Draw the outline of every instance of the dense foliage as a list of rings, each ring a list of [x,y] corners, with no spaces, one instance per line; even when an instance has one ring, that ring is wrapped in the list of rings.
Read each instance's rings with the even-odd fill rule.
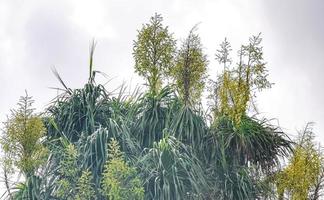
[[[161,15],[156,14],[150,19],[150,23],[143,25],[142,29],[138,32],[138,39],[134,43],[134,51],[133,53],[135,61],[135,71],[141,76],[145,78],[151,92],[155,95],[161,88],[162,84],[162,80],[170,69],[172,67],[175,50],[175,41],[172,36],[169,32],[167,27],[164,27],[162,23],[163,19]]]
[[[299,139],[294,142],[270,120],[258,118],[254,103],[258,91],[271,87],[263,55],[261,35],[252,36],[246,44],[239,48],[237,61],[231,58],[231,46],[227,39],[220,44],[220,49],[216,50],[216,59],[220,64],[222,71],[207,82],[207,68],[208,62],[196,25],[178,48],[175,39],[163,22],[161,15],[156,14],[138,32],[134,45],[135,72],[144,78],[148,87],[146,91],[137,90],[132,94],[126,94],[124,85],[118,94],[112,94],[102,85],[95,82],[96,74],[93,57],[95,42],[90,49],[89,79],[82,89],[70,89],[54,69],[54,74],[63,86],[62,91],[50,104],[42,114],[35,114],[31,106],[33,101],[27,95],[23,97],[6,122],[1,139],[1,145],[4,155],[1,161],[7,191],[2,197],[10,199],[102,200],[155,199],[160,200],[203,199],[237,200],[256,199],[320,199],[324,189],[324,168],[323,155],[314,142],[312,129],[306,128]],[[209,107],[205,109],[202,102],[203,93],[208,82],[208,91]],[[13,175],[22,173],[24,177],[17,183],[12,181]]]
[[[321,167],[323,167],[323,161],[320,154],[316,148],[312,140],[314,136],[312,131],[310,125],[308,124],[305,129],[300,135],[299,141],[296,145],[294,152],[291,158],[290,164],[277,175],[277,180],[278,192],[281,199],[283,198],[285,192],[288,192],[288,196],[289,196],[294,200],[299,200],[314,199],[315,194],[309,191],[317,187],[318,181],[321,175]]]

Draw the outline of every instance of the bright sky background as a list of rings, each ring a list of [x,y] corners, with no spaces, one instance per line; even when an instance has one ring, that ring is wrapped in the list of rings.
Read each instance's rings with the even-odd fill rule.
[[[95,54],[95,69],[106,73],[112,80],[107,86],[107,90],[112,90],[124,81],[133,86],[142,80],[134,74],[134,62],[132,56],[132,46],[137,34],[137,30],[156,12],[161,13],[164,18],[164,23],[179,41],[185,38],[192,26],[201,22],[198,30],[210,62],[209,67],[211,77],[215,76],[215,70],[220,67],[214,59],[214,55],[220,43],[226,36],[232,44],[234,59],[239,46],[247,42],[250,35],[262,32],[265,56],[270,74],[270,80],[275,83],[272,89],[261,93],[258,97],[258,107],[264,117],[277,118],[280,124],[289,135],[295,135],[306,123],[311,121],[316,123],[314,127],[318,141],[324,142],[324,96],[323,92],[324,80],[323,76],[324,68],[324,1],[318,0],[252,0],[248,1],[230,0],[161,0],[157,1],[149,0],[93,0],[89,1],[73,0],[38,1],[33,0],[0,0],[0,120],[4,121],[10,109],[14,107],[20,96],[24,94],[25,89],[35,98],[38,111],[42,111],[57,92],[48,87],[61,87],[51,71],[51,67],[55,66],[69,87],[74,88],[81,87],[88,78],[88,60],[89,44],[93,37],[98,43]]]

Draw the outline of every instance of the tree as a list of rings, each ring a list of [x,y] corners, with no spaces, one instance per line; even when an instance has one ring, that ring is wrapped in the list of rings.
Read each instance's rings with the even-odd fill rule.
[[[160,140],[163,134],[163,129],[167,126],[169,119],[168,115],[171,109],[169,109],[172,102],[173,92],[169,87],[162,88],[163,79],[167,78],[170,70],[174,64],[174,58],[176,49],[175,42],[171,33],[169,33],[168,27],[162,26],[163,19],[160,14],[155,14],[150,20],[150,22],[144,25],[140,31],[138,31],[137,39],[134,43],[133,52],[133,56],[135,60],[135,72],[137,73],[145,79],[146,83],[149,87],[149,91],[140,100],[139,117],[136,123],[136,131],[141,144],[144,147],[152,147],[153,143]]]
[[[150,22],[144,25],[143,25],[142,29],[138,32],[137,41],[134,42],[133,51],[133,56],[135,60],[135,72],[141,76],[145,78],[150,90],[153,94],[157,94],[161,88],[162,84],[162,80],[173,63],[175,48],[175,41],[172,36],[172,34],[168,32],[168,27],[164,27],[162,23],[163,19],[160,14],[155,14],[150,20]]]
[[[285,194],[290,195],[292,200],[305,200],[312,196],[311,192],[314,188],[316,193],[316,186],[320,180],[322,175],[321,168],[323,168],[322,164],[321,155],[316,149],[314,143],[313,144],[314,135],[311,128],[311,124],[307,124],[306,128],[304,130],[301,134],[298,142],[294,150],[294,152],[289,164],[284,170],[278,173],[276,182],[278,191],[279,199],[283,199]]]
[[[34,175],[39,166],[45,162],[47,151],[42,143],[42,139],[44,135],[46,130],[42,121],[42,119],[39,115],[35,114],[32,105],[34,102],[30,96],[29,97],[26,91],[26,95],[20,98],[17,109],[13,109],[8,119],[5,123],[5,130],[2,136],[1,141],[2,148],[6,156],[6,160],[7,164],[9,163],[10,167],[16,167],[28,178]]]
[[[208,63],[206,55],[203,53],[203,49],[199,35],[195,33],[197,26],[194,26],[190,31],[188,37],[184,41],[180,49],[177,53],[175,66],[171,68],[170,73],[171,77],[175,80],[177,90],[182,100],[185,105],[193,104],[199,100],[205,84],[205,80],[207,76],[207,65]]]
[[[145,181],[145,199],[167,200],[182,199],[203,199],[204,190],[208,190],[207,178],[206,177],[200,162],[196,156],[192,154],[189,147],[172,136],[167,135],[158,142],[154,143],[153,147],[144,151],[143,152],[143,156],[140,158],[139,163],[142,175]]]
[[[235,128],[231,120],[226,116],[219,116],[215,124],[212,125],[204,141],[204,156],[206,159],[206,166],[211,178],[214,185],[214,191],[215,195],[214,199],[258,199],[258,197],[263,196],[265,191],[264,187],[260,187],[259,183],[266,179],[269,174],[273,174],[280,165],[280,160],[289,154],[291,147],[291,143],[283,132],[277,127],[272,125],[266,120],[260,120],[246,116],[243,117],[239,126]]]
[[[140,179],[136,175],[136,169],[130,166],[124,161],[123,152],[121,152],[118,142],[116,140],[112,139],[109,144],[108,154],[110,158],[106,163],[102,181],[102,189],[104,196],[108,199],[121,200],[126,199],[130,199],[139,200],[144,199],[144,188],[142,187],[142,183]]]
[[[206,140],[207,144],[205,149],[207,162],[210,171],[214,172],[216,185],[215,186],[216,190],[220,195],[216,198],[227,199],[255,199],[263,195],[263,189],[259,185],[260,182],[273,172],[276,167],[280,166],[280,158],[287,156],[291,148],[290,140],[286,136],[278,127],[271,125],[267,119],[260,120],[254,117],[249,117],[248,114],[250,103],[252,104],[257,91],[270,87],[271,85],[267,79],[267,72],[263,58],[263,51],[261,45],[262,38],[258,35],[251,37],[247,45],[242,45],[239,51],[239,56],[237,64],[231,67],[232,59],[230,56],[232,49],[230,44],[226,38],[220,45],[220,49],[216,52],[216,59],[223,69],[223,73],[216,77],[216,81],[211,81],[210,93],[209,97],[212,101],[213,120],[211,128]]]
[[[224,67],[223,73],[218,80],[217,90],[219,99],[219,108],[220,112],[230,117],[236,127],[240,124],[242,118],[246,113],[248,109],[249,103],[253,103],[253,97],[255,97],[256,91],[260,91],[267,88],[270,88],[272,84],[267,80],[268,72],[267,74],[266,63],[263,59],[263,49],[261,45],[262,39],[260,34],[250,37],[248,45],[242,45],[238,52],[239,58],[237,65],[232,69],[229,68],[228,63],[232,63],[228,56],[231,50],[230,46],[226,39],[220,46],[220,50],[217,51],[216,58]]]

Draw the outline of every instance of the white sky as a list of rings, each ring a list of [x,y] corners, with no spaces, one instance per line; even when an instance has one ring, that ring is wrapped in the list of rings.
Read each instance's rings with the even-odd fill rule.
[[[39,111],[43,110],[51,99],[55,96],[56,92],[48,88],[61,86],[51,72],[51,67],[55,66],[69,87],[74,88],[81,87],[85,82],[88,76],[88,54],[90,39],[95,38],[98,43],[95,55],[95,65],[96,69],[104,72],[114,79],[107,85],[107,89],[115,89],[123,80],[134,85],[142,79],[134,74],[132,54],[132,46],[138,30],[155,12],[163,14],[164,24],[169,26],[169,30],[174,33],[175,38],[180,40],[185,37],[193,25],[200,22],[199,31],[206,52],[210,61],[209,67],[211,76],[215,76],[215,71],[219,66],[214,59],[215,52],[220,42],[227,37],[232,44],[234,58],[239,45],[248,41],[249,36],[262,32],[264,40],[263,45],[271,81],[275,83],[272,89],[259,94],[258,101],[259,110],[268,118],[277,118],[284,129],[288,134],[293,135],[307,123],[311,121],[316,123],[314,129],[317,135],[317,140],[324,142],[324,96],[323,92],[324,80],[323,76],[324,68],[324,2],[320,0],[252,0],[248,1],[230,0],[161,0],[157,1],[149,0],[93,0],[89,1],[73,0],[38,1],[34,0],[0,0],[0,120],[4,121],[9,109],[14,107],[20,96],[24,94],[26,88],[36,101],[35,105]]]

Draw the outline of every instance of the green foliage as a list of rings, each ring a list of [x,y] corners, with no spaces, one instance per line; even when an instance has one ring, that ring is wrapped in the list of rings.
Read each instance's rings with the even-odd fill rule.
[[[82,172],[82,174],[77,183],[77,191],[76,200],[90,200],[95,199],[95,194],[93,181],[91,172],[88,170],[86,170]]]
[[[79,148],[78,149],[80,153],[78,158],[80,167],[83,169],[89,170],[92,174],[94,180],[93,181],[95,185],[95,188],[100,188],[101,182],[101,178],[105,163],[107,159],[107,143],[109,136],[109,134],[107,130],[102,128],[99,128],[96,132],[84,138],[81,138],[80,140],[77,144]]]
[[[160,142],[154,144],[154,147],[145,151],[143,156],[139,161],[141,172],[145,178],[146,187],[146,199],[168,200],[179,199],[203,199],[203,192],[208,187],[203,169],[198,159],[193,155],[188,147],[177,140],[174,137],[168,136],[158,141]]]
[[[220,170],[218,176],[219,182],[215,184],[214,198],[221,199],[235,199],[239,200],[252,199],[257,199],[257,195],[259,192],[255,181],[251,175],[251,173],[247,167],[232,166],[225,169]]]
[[[242,118],[242,122],[238,128],[234,128],[229,118],[225,116],[220,118],[213,130],[216,134],[211,136],[216,138],[219,147],[218,151],[222,152],[225,159],[231,162],[231,164],[242,166],[246,166],[250,163],[260,167],[261,169],[266,171],[271,169],[273,167],[278,166],[280,157],[288,156],[291,146],[289,140],[279,129],[271,125],[266,121],[261,121],[245,116]]]
[[[48,132],[47,133],[49,137],[54,138],[63,136],[68,138],[71,142],[77,142],[83,133],[90,135],[95,132],[98,127],[102,126],[109,129],[111,124],[111,120],[113,113],[113,109],[111,103],[112,100],[103,85],[96,85],[95,80],[95,74],[100,72],[93,70],[93,57],[95,48],[95,44],[93,40],[90,50],[89,73],[89,78],[88,83],[85,84],[84,88],[72,90],[68,88],[58,73],[54,68],[53,72],[64,88],[62,89],[63,93],[57,96],[52,103],[52,104],[47,110],[49,117],[47,121]]]
[[[144,188],[142,187],[142,183],[139,177],[137,177],[137,173],[135,168],[128,165],[125,161],[122,153],[119,148],[118,142],[112,139],[109,144],[109,149],[108,153],[109,155],[109,159],[106,163],[102,181],[102,190],[104,195],[109,199],[119,200],[130,199],[138,200],[144,198]]]
[[[203,117],[202,116],[201,111],[197,111],[187,106],[183,106],[178,112],[175,116],[172,122],[171,126],[171,130],[173,134],[173,136],[180,140],[182,142],[191,146],[195,150],[200,150],[202,143],[204,137],[205,137],[207,130],[207,125],[206,125]]]
[[[314,135],[309,124],[308,124],[305,129],[301,135],[298,143],[294,150],[294,152],[289,164],[286,168],[277,175],[277,188],[280,200],[284,197],[284,193],[288,192],[292,200],[304,200],[309,199],[310,194],[311,190],[316,184],[318,179],[321,175],[321,157],[319,153],[315,148],[313,141]]]
[[[169,69],[173,64],[174,55],[175,51],[175,41],[172,36],[168,31],[168,27],[164,27],[162,23],[163,19],[161,15],[155,14],[150,20],[150,22],[144,25],[140,31],[138,31],[137,41],[134,41],[133,54],[135,61],[135,72],[141,76],[145,78],[150,89],[153,94],[157,94],[161,88],[162,84],[162,80],[165,76]]]
[[[212,128],[206,139],[205,148],[205,162],[214,178],[214,188],[218,194],[220,188],[222,197],[217,197],[224,199],[247,199],[256,198],[262,191],[257,182],[267,175],[273,173],[273,170],[280,165],[280,159],[288,155],[291,147],[288,138],[276,128],[270,125],[265,121],[259,121],[255,119],[244,116],[239,127],[235,128],[230,120],[227,116],[220,117]]]
[[[266,196],[271,185],[267,179],[268,175],[273,173],[276,168],[280,166],[280,158],[286,157],[290,151],[291,147],[290,141],[280,129],[271,125],[265,120],[258,120],[247,116],[249,110],[257,91],[272,87],[267,78],[266,64],[263,60],[263,50],[261,46],[261,39],[260,35],[250,37],[248,45],[242,45],[238,53],[239,58],[237,64],[231,68],[232,60],[230,53],[232,50],[230,43],[225,38],[216,54],[216,60],[223,66],[223,70],[222,74],[216,77],[216,81],[211,80],[210,93],[209,97],[212,101],[211,106],[213,114],[212,116],[213,120],[210,133],[205,140],[206,144],[205,155],[206,163],[213,175],[216,184],[213,191],[215,198],[222,199],[254,199]]]
[[[34,110],[32,107],[33,102],[32,98],[26,92],[26,96],[20,98],[18,105],[18,109],[14,109],[5,124],[5,130],[0,142],[3,150],[6,156],[5,160],[7,167],[16,167],[28,177],[33,175],[40,165],[44,163],[46,158],[47,152],[46,148],[42,145],[42,139],[46,130],[43,123],[41,118],[38,115],[34,114]]]
[[[219,91],[220,100],[221,104],[220,108],[220,112],[225,114],[229,116],[233,122],[235,126],[239,126],[242,117],[246,112],[250,96],[250,92],[246,83],[241,81],[238,82],[235,78],[233,78],[232,72],[228,71],[224,71],[224,73],[222,79],[222,85]]]
[[[169,127],[173,117],[176,113],[177,109],[177,101],[174,96],[170,87],[164,87],[158,94],[154,95],[149,93],[143,96],[140,100],[139,108],[135,116],[131,116],[138,120],[135,122],[134,134],[138,139],[140,143],[141,147],[152,147],[154,142],[159,141],[163,136],[163,130]]]
[[[81,137],[81,133],[85,133],[88,135],[92,134],[100,125],[107,127],[109,126],[109,120],[111,117],[110,106],[109,104],[110,100],[108,96],[106,91],[102,85],[96,85],[87,83],[83,89],[68,90],[56,98],[53,105],[49,107],[48,111],[51,117],[48,127],[49,130],[48,133],[50,137],[58,137],[64,135],[71,141],[76,142]]]
[[[40,178],[35,176],[31,176],[29,177],[28,177],[25,183],[21,182],[15,185],[16,186],[12,189],[14,190],[12,194],[13,199],[18,200],[26,200],[24,199],[32,200],[36,200],[41,199],[40,192]]]
[[[245,115],[253,97],[255,97],[256,91],[257,89],[259,91],[271,87],[271,83],[267,79],[268,74],[267,73],[266,64],[263,59],[263,49],[261,45],[262,39],[260,33],[259,35],[250,37],[248,45],[242,45],[239,51],[239,60],[237,65],[232,69],[228,68],[231,63],[231,59],[228,57],[231,50],[231,46],[226,39],[220,46],[220,50],[217,50],[216,58],[220,64],[224,65],[223,74],[218,77],[217,84],[214,88],[214,95],[219,99],[217,109],[219,112],[229,116],[236,127],[240,125],[242,117]]]
[[[177,53],[175,66],[171,68],[170,72],[170,76],[174,79],[176,84],[176,88],[184,104],[188,105],[196,103],[200,98],[205,84],[205,80],[207,76],[207,66],[208,62],[206,56],[203,52],[203,49],[199,35],[195,33],[197,28],[195,25],[191,30],[188,36],[184,41],[180,49]]]
[[[55,99],[52,104],[47,110],[49,116],[46,121],[46,124],[48,128],[47,135],[51,140],[60,137],[66,137],[70,142],[77,143],[83,136],[83,139],[97,132],[97,130],[101,128],[106,129],[109,133],[106,139],[113,137],[119,139],[123,150],[135,152],[139,148],[130,134],[129,114],[133,115],[133,107],[131,99],[123,96],[123,88],[121,88],[119,96],[114,97],[100,84],[96,85],[94,81],[85,84],[84,88],[72,90],[67,88],[64,92]],[[102,140],[101,143],[106,144],[107,140]],[[58,74],[56,74],[59,78],[61,80]]]
[[[209,107],[210,107],[212,114],[212,118],[215,122],[217,119],[217,117],[222,115],[221,110],[222,105],[221,102],[228,102],[227,96],[226,95],[220,96],[224,93],[223,88],[223,84],[224,76],[222,73],[221,75],[217,75],[215,80],[211,79],[209,79],[207,89],[209,93],[207,97],[209,101],[207,102]],[[232,50],[231,46],[227,39],[225,37],[225,39],[220,45],[220,49],[218,49],[216,55],[215,53],[216,59],[220,64],[223,64],[223,68],[224,74],[228,67],[232,62],[232,60],[230,57],[230,53]],[[222,100],[221,101],[220,97],[227,98]]]
[[[21,182],[17,184],[16,185],[13,189],[14,191],[12,195],[12,198],[17,199],[29,199],[28,194],[28,189],[26,184],[22,182]]]
[[[57,189],[55,193],[55,196],[60,199],[67,199],[67,200],[71,199],[71,200],[75,198],[76,192],[76,187],[78,180],[79,169],[77,161],[78,154],[77,150],[73,144],[68,144],[68,142],[65,142],[65,147],[64,152],[63,152],[58,171],[60,179],[57,182]]]

